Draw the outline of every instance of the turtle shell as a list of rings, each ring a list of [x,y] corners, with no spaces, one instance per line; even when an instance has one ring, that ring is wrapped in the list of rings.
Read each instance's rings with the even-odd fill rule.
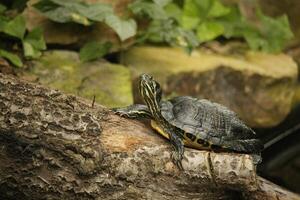
[[[163,117],[172,125],[188,133],[195,135],[196,137],[218,146],[240,152],[252,153],[256,153],[261,151],[263,147],[260,141],[255,138],[255,132],[247,126],[238,118],[237,114],[225,107],[219,104],[211,102],[205,99],[198,99],[186,96],[180,96],[182,97],[177,97],[170,100],[161,102],[161,112]]]

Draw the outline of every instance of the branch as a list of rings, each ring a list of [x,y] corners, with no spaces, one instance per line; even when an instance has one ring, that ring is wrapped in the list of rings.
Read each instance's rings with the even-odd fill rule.
[[[170,157],[171,145],[151,130],[149,126],[137,121],[121,118],[115,115],[105,108],[96,104],[92,108],[92,101],[87,101],[71,95],[66,95],[56,90],[52,90],[0,74],[0,199],[7,199],[150,199],[232,199],[238,197],[243,197],[247,199],[296,199],[300,199],[297,195],[289,192],[259,177],[257,178],[251,155],[227,153],[216,153],[205,151],[199,151],[186,148],[185,159],[183,163],[184,171],[179,171],[172,163]]]

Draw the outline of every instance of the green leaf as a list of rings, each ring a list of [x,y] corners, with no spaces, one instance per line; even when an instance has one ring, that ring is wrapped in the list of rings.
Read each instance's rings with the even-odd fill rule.
[[[245,39],[249,46],[253,50],[258,50],[268,52],[280,52],[283,48],[287,41],[293,37],[289,24],[288,20],[286,16],[282,16],[277,18],[273,18],[266,16],[259,10],[257,12],[257,18],[258,20],[254,23],[243,18],[238,11],[232,9],[230,14],[223,18],[223,19],[219,22],[223,24],[225,31],[224,35],[228,38],[235,37],[240,37]]]
[[[184,4],[182,15],[181,23],[182,27],[186,29],[191,30],[197,27],[197,26],[200,22],[200,14],[196,4],[194,0],[186,0]]]
[[[138,42],[142,42],[147,41],[153,43],[167,43],[172,46],[179,46],[183,47],[189,51],[193,48],[199,44],[197,38],[193,32],[188,30],[184,30],[179,24],[180,24],[182,20],[181,18],[182,12],[181,8],[170,0],[161,1],[159,0],[137,0],[129,5],[130,10],[137,16],[141,17],[143,20],[146,16],[150,21],[150,22],[146,29],[141,31],[140,37],[138,38]],[[198,18],[197,20],[196,26],[198,23]]]
[[[85,17],[90,20],[97,21],[102,21],[104,20],[106,16],[111,15],[114,13],[112,6],[108,4],[102,3],[98,3],[88,4],[84,2],[77,0],[69,0],[65,1],[57,0],[49,0],[51,1],[59,6],[64,8],[70,12],[72,13],[76,13],[82,17]]]
[[[240,12],[238,8],[236,7],[232,7],[229,14],[228,14],[221,19],[218,19],[218,22],[222,23],[222,26],[223,24],[225,30],[224,32],[224,36],[228,38],[235,37],[243,37],[243,32],[246,31],[253,31],[253,28],[249,26],[245,18],[242,17]]]
[[[93,4],[89,4],[91,5],[86,4],[83,6],[76,5],[75,8],[77,9],[74,9],[83,16],[85,16],[90,20],[97,21],[101,22],[105,20],[106,16],[113,15],[114,13],[112,6],[107,4],[101,3],[95,3]]]
[[[202,0],[200,1],[194,0],[195,7],[197,8],[199,14],[198,15],[201,19],[201,21],[206,21],[206,20],[215,18],[226,15],[227,14],[230,12],[230,8],[223,5],[220,1],[221,0]]]
[[[170,42],[170,39],[173,38],[173,34],[175,34],[174,30],[173,32],[172,22],[168,20],[169,21],[159,20],[153,20],[149,25],[147,30],[144,36],[146,40],[156,43],[166,42]]]
[[[180,39],[178,40],[184,43],[178,43],[179,45],[180,46],[185,48],[188,54],[190,54],[195,47],[199,46],[199,41],[197,37],[194,33],[195,32],[184,30],[179,28],[179,37],[176,38]]]
[[[263,14],[260,10],[257,14],[261,22],[261,26],[259,27],[259,31],[261,35],[261,39],[262,37],[267,42],[263,45],[261,45],[261,50],[269,52],[277,52],[281,51],[284,47],[285,43],[292,38],[293,38],[293,34],[290,28],[288,19],[286,15],[281,16],[276,18],[272,18]]]
[[[153,2],[161,7],[163,7],[170,3],[171,2],[173,1],[171,0],[153,0]]]
[[[95,22],[103,22],[110,26],[118,35],[122,42],[123,41],[135,35],[137,27],[136,22],[132,19],[124,20],[117,16],[113,13],[113,9],[110,5],[102,3],[88,4],[84,2],[76,0],[66,0],[62,1],[56,0],[42,0],[33,6],[46,16],[52,20],[58,22],[63,23],[70,22],[74,22],[88,26]]]
[[[28,43],[30,42],[24,41],[22,43],[25,57],[28,58],[37,58],[41,56],[41,51],[38,50],[33,47],[32,44]]]
[[[43,32],[41,28],[35,28],[30,32],[28,33],[22,43],[23,43],[24,54],[26,58],[37,58],[41,56],[41,51],[46,49],[46,44],[43,37]]]
[[[230,13],[230,7],[225,6],[218,0],[186,0],[184,4],[182,17],[182,21],[181,22],[183,27],[187,29],[195,29],[200,23],[205,22],[209,20],[214,20],[214,18],[216,18],[224,16]]]
[[[220,2],[218,0],[214,0],[211,7],[208,12],[207,16],[210,18],[214,18],[224,16],[230,13],[230,7],[225,6]]]
[[[80,60],[83,62],[85,62],[97,59],[102,57],[109,52],[109,50],[112,46],[112,44],[108,42],[103,44],[104,43],[96,42],[90,42],[86,44],[80,49]]]
[[[135,14],[135,15],[144,17],[145,16],[151,19],[157,20],[158,19],[167,19],[168,17],[166,13],[162,4],[149,2],[147,1],[140,0],[136,0],[127,7]]]
[[[91,25],[93,23],[86,17],[81,15],[74,12],[75,13],[70,13],[70,17],[71,21],[75,22],[79,24],[81,24],[87,26]]]
[[[11,36],[21,39],[23,39],[26,29],[25,20],[23,16],[19,15],[12,19],[11,21],[7,22],[3,28],[3,32]]]
[[[37,10],[38,10],[45,16],[52,20],[53,21],[60,23],[74,22],[85,25],[90,25],[91,23],[87,18],[87,17],[81,15],[73,9],[71,9],[67,7],[62,7],[59,5],[55,3],[50,0],[43,0],[33,5]]]
[[[166,20],[153,20],[150,24],[146,32],[144,33],[142,38],[139,39],[143,41],[146,40],[149,42],[158,43],[167,43],[172,46],[178,46],[183,47],[189,51],[189,52],[199,44],[197,37],[196,37],[192,31],[185,30],[180,27],[179,28],[177,24],[176,26],[175,20],[170,19]]]
[[[259,33],[255,31],[247,31],[246,33],[246,30],[243,34],[244,37],[248,44],[250,48],[250,49],[255,50],[260,50],[260,48],[268,46],[267,45],[267,41],[262,38],[261,37]]]
[[[176,19],[177,22],[180,23],[182,12],[181,8],[176,4],[174,3],[171,3],[167,4],[164,8],[164,9],[169,18],[173,18]]]
[[[200,22],[200,19],[195,17],[185,16],[183,14],[181,21],[182,27],[188,30],[191,30],[197,27],[197,26]]]
[[[206,15],[208,12],[212,7],[215,1],[216,0],[193,0],[193,4],[195,5],[198,10],[198,13],[199,11],[201,15]]]
[[[32,31],[27,34],[24,40],[30,43],[34,46],[34,48],[41,50],[45,50],[46,48],[46,44],[43,37],[43,32],[42,28],[38,27],[37,27],[32,30]]]
[[[205,22],[201,24],[197,27],[197,35],[200,42],[204,42],[212,40],[221,35],[224,33],[224,27],[219,23],[211,21],[212,22]]]
[[[98,21],[102,22],[108,16],[113,14],[113,10],[112,6],[107,4],[101,3],[88,4],[77,0],[57,1],[59,0],[42,0],[35,4],[34,3],[34,7],[46,16],[52,20],[58,22],[63,23],[70,22],[74,22],[85,25],[89,25],[93,23],[89,20]]]
[[[0,15],[0,32],[4,32],[2,31],[4,30],[6,25],[9,21],[9,19],[5,16]]]
[[[77,13],[72,10],[69,9],[64,6],[65,4],[59,4],[60,2],[56,2],[55,0],[41,0],[34,4],[33,3],[33,7],[39,11],[39,12],[53,21],[60,23],[64,23],[71,22],[72,20],[72,15],[76,15]],[[60,1],[62,2],[61,3],[68,2],[69,1]],[[73,4],[75,2],[74,0]],[[67,3],[66,4],[67,5],[68,5]]]
[[[121,40],[122,41],[123,41],[135,35],[137,30],[137,26],[135,21],[133,19],[125,20],[122,19],[117,16],[113,15],[109,15],[111,16],[107,16],[105,20],[105,23],[113,29],[118,35]]]
[[[7,51],[2,49],[0,49],[0,57],[2,57],[6,59],[12,63],[14,65],[18,67],[22,67],[23,65],[22,61],[21,60],[18,56]]]
[[[201,15],[201,11],[198,6],[195,0],[186,0],[184,4],[183,11],[183,16],[187,16],[197,18]]]
[[[1,4],[0,5],[0,14],[1,14],[8,9],[7,8],[5,5]]]
[[[208,12],[207,16],[211,18],[218,17],[220,17],[226,15],[230,13],[230,7],[227,7],[223,5],[223,4],[218,1],[215,0],[212,6]]]

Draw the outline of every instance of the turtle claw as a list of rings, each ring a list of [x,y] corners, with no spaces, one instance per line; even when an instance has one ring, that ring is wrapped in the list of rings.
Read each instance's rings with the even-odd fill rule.
[[[129,116],[128,112],[126,112],[119,108],[115,108],[111,109],[115,114],[121,116],[122,117],[129,118]]]
[[[146,118],[150,118],[152,117],[151,114],[146,105],[136,104],[134,104],[126,107],[116,108],[112,108],[111,111],[118,115],[122,117],[133,119]]]
[[[175,130],[171,132],[170,131],[169,136],[170,140],[173,146],[173,150],[174,150],[171,155],[172,160],[174,164],[178,167],[179,170],[184,170],[182,165],[182,161],[184,156],[184,150],[183,141],[181,137],[173,133],[177,132]]]
[[[176,151],[172,152],[171,156],[173,163],[177,166],[180,171],[183,171],[184,169],[182,165],[182,163],[183,155]]]

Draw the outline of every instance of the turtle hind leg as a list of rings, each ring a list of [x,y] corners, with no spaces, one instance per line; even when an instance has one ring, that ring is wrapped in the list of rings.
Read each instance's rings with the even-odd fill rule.
[[[147,106],[146,105],[138,104],[134,104],[126,107],[116,108],[112,108],[111,110],[116,114],[122,117],[131,118],[129,119],[146,118],[152,118],[152,116]]]
[[[174,149],[174,150],[171,155],[172,160],[175,165],[181,170],[184,170],[182,164],[182,162],[184,154],[184,149],[183,138],[173,133],[171,133],[170,135],[169,133],[169,138],[172,145]]]

